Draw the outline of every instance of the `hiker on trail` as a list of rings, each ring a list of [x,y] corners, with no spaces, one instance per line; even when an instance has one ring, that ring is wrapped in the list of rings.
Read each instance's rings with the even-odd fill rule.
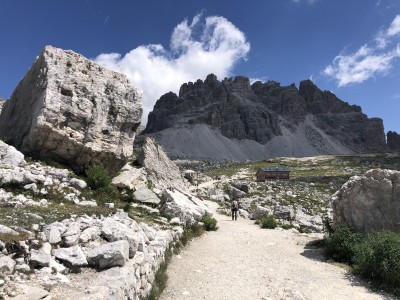
[[[237,218],[237,212],[239,208],[239,203],[236,198],[233,198],[233,200],[231,204],[232,217],[232,221],[235,220],[236,222]]]

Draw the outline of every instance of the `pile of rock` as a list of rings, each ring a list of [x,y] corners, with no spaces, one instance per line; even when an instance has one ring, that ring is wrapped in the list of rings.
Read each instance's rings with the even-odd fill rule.
[[[87,184],[84,180],[76,178],[69,170],[45,166],[38,162],[27,164],[24,159],[24,155],[11,146],[0,141],[0,162],[1,166],[0,171],[0,206],[12,207],[25,206],[47,206],[48,203],[49,193],[57,193],[66,201],[81,205],[96,205],[96,202],[84,198],[81,194],[81,190],[86,188]],[[27,192],[16,194],[10,190],[15,189],[24,190]]]
[[[174,240],[178,240],[183,232],[183,227],[177,227],[167,230],[137,222],[129,217],[122,210],[112,216],[99,218],[86,216],[68,219],[46,225],[33,236],[26,241],[19,242],[18,247],[10,248],[6,243],[0,242],[0,250],[3,256],[0,257],[0,272],[6,276],[0,286],[0,293],[4,295],[15,296],[24,292],[30,292],[29,286],[49,295],[63,295],[64,299],[108,299],[112,297],[123,299],[128,295],[130,299],[146,295],[150,292],[154,277],[159,265],[164,259],[164,252]],[[90,277],[90,285],[80,280],[76,274],[85,271],[86,276]],[[92,268],[104,272],[92,272],[87,269]],[[114,278],[124,278],[120,282]]]

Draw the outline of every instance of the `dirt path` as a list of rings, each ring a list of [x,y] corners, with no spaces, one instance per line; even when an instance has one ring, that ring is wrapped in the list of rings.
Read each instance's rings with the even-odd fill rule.
[[[305,244],[311,239],[288,231],[272,230],[262,230],[251,221],[240,218],[235,222],[231,221],[229,217],[216,214],[220,230],[208,233],[204,236],[193,241],[179,255],[174,256],[168,270],[169,281],[166,288],[160,300],[199,299],[233,300],[238,299],[252,300],[287,299],[390,299],[369,290],[341,268],[322,261],[318,250],[305,249]],[[217,204],[208,202],[214,211]]]

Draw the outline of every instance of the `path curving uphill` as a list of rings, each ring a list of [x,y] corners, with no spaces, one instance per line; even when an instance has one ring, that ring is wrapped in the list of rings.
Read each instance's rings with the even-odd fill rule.
[[[215,232],[210,232],[203,236],[192,241],[180,254],[173,257],[167,272],[169,279],[161,300],[202,299],[230,300],[243,299],[247,300],[304,299],[390,299],[389,297],[370,290],[343,269],[328,263],[323,262],[318,250],[306,249],[305,245],[309,242],[310,238],[289,231],[271,230],[262,230],[251,221],[240,218],[235,222],[228,217],[215,213],[220,228]],[[208,202],[214,213],[217,207],[216,203]]]

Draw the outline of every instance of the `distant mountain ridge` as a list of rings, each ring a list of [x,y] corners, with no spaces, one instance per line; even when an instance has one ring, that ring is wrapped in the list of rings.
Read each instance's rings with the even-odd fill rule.
[[[148,123],[142,134],[155,136],[169,154],[177,158],[200,158],[246,160],[262,158],[266,156],[303,156],[323,154],[346,154],[362,152],[383,151],[388,150],[382,120],[378,118],[369,118],[362,112],[361,107],[344,102],[328,91],[322,91],[310,80],[301,81],[298,89],[294,84],[287,86],[282,86],[274,81],[250,83],[248,78],[239,76],[234,78],[218,81],[215,75],[209,74],[204,82],[200,80],[183,84],[180,89],[179,96],[171,92],[164,95],[158,100],[148,118]],[[200,145],[202,140],[208,145]],[[190,146],[198,143],[197,147]]]

